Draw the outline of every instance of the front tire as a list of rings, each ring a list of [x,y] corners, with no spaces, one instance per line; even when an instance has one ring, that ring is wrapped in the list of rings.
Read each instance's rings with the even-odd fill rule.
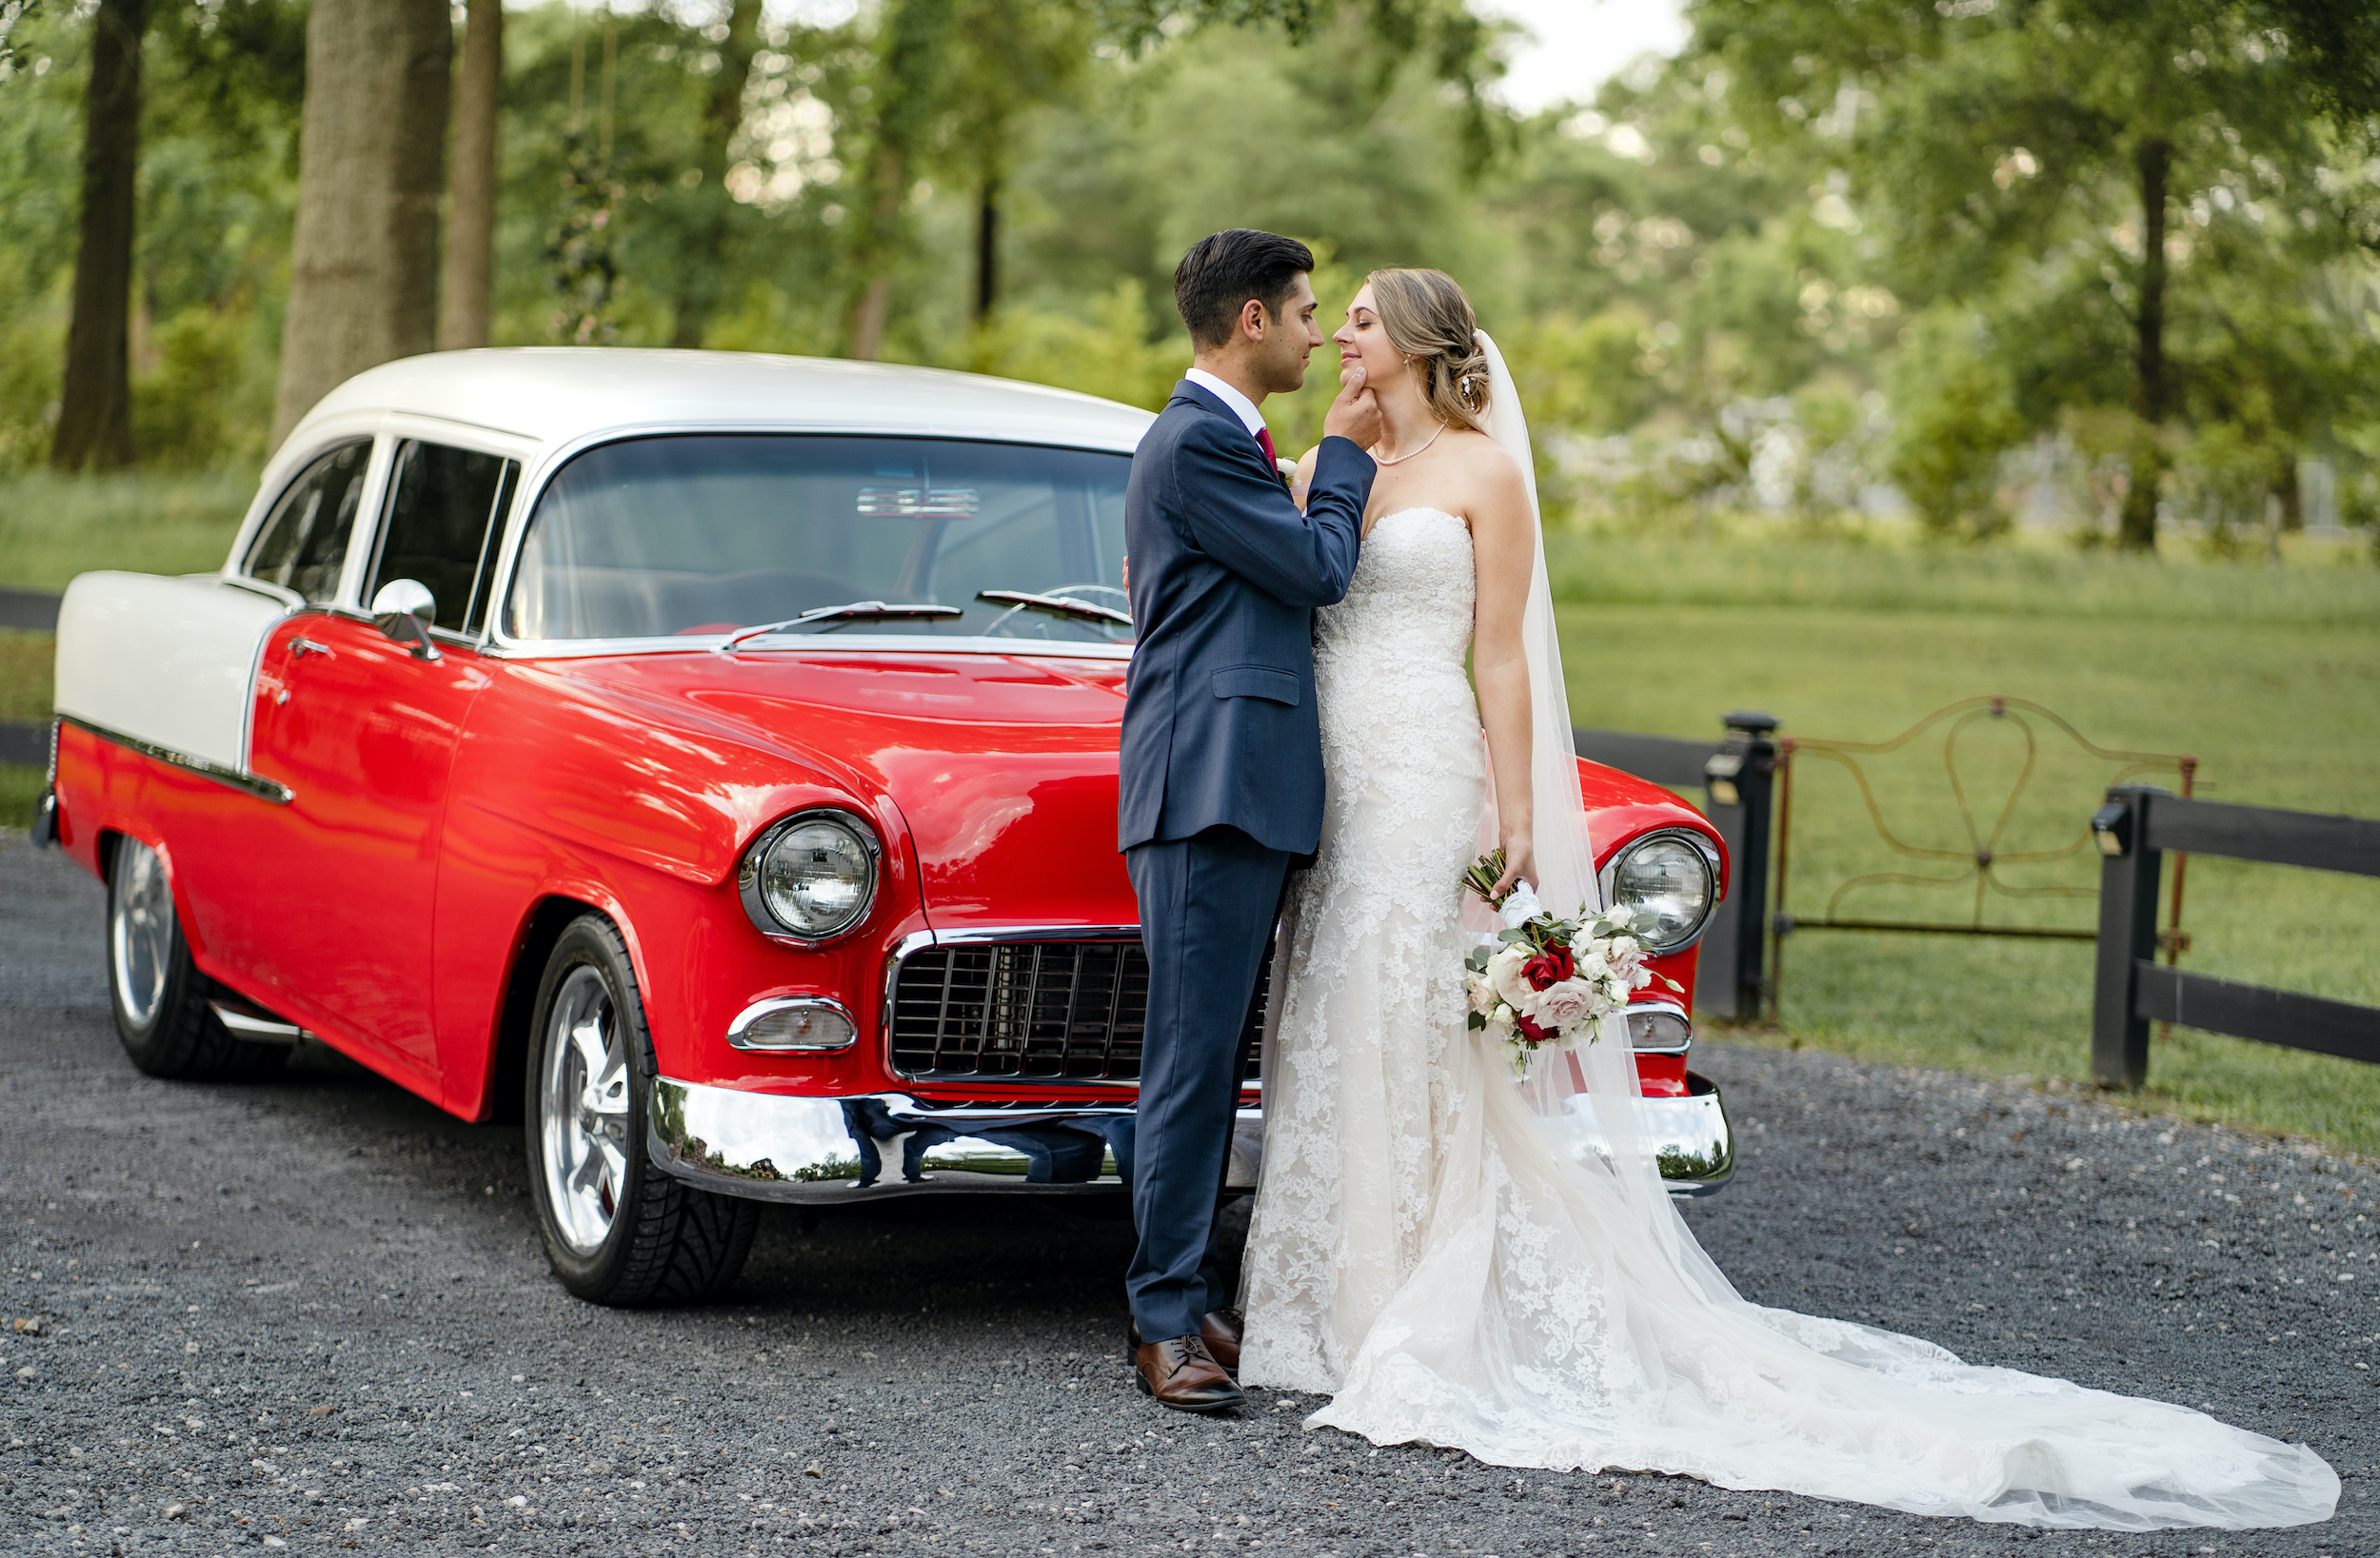
[[[288,1052],[285,1046],[254,1043],[234,1037],[210,1009],[215,984],[194,966],[179,919],[164,860],[148,844],[127,836],[116,842],[109,875],[107,957],[112,1009],[123,1046],[137,1070],[158,1078],[201,1081],[244,1079],[279,1067]]]
[[[617,930],[602,917],[588,913],[571,923],[557,940],[541,982],[527,1059],[526,1141],[532,1194],[552,1269],[567,1291],[584,1299],[621,1308],[702,1302],[723,1292],[740,1272],[759,1222],[758,1204],[689,1187],[651,1165],[645,1144],[650,1082],[644,1057],[650,1054],[649,1035],[630,958]]]

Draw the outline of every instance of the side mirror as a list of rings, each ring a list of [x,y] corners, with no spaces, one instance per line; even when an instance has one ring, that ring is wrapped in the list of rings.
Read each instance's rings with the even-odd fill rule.
[[[429,637],[426,622],[435,619],[435,599],[427,587],[412,579],[396,579],[382,586],[373,599],[368,609],[381,632],[393,641],[409,644],[413,659],[433,661],[444,658]]]

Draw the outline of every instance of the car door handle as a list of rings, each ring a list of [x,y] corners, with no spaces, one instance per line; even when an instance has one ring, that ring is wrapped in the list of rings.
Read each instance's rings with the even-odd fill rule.
[[[317,654],[329,658],[335,658],[335,652],[327,645],[301,636],[290,641],[289,653],[292,661],[301,660],[309,654]]]

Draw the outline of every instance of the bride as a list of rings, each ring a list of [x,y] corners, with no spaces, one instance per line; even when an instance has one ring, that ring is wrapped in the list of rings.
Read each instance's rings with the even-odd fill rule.
[[[1334,1395],[1308,1419],[1386,1444],[1451,1446],[1499,1467],[1643,1469],[1976,1520],[2073,1528],[2271,1527],[2320,1522],[2334,1511],[2340,1481],[2311,1450],[2229,1427],[2194,1410],[1962,1361],[1917,1338],[1751,1304],[1736,1293],[1671,1206],[1636,1121],[1635,1066],[1622,1018],[1607,1018],[1597,1041],[1516,1083],[1492,1036],[1467,1029],[1462,957],[1490,918],[1459,882],[1477,854],[1495,844],[1556,914],[1594,905],[1597,889],[1574,761],[1525,428],[1509,374],[1458,286],[1441,272],[1398,268],[1368,277],[1336,340],[1375,387],[1385,423],[1358,568],[1344,602],[1318,614],[1316,669],[1328,797],[1318,860],[1291,894],[1267,1069],[1267,1141],[1245,1261],[1240,1383]]]

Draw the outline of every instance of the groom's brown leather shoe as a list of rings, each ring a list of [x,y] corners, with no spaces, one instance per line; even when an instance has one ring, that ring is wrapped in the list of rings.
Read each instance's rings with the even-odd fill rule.
[[[1240,1309],[1230,1308],[1206,1312],[1200,1319],[1200,1335],[1212,1357],[1237,1379],[1244,1315]],[[1127,1318],[1127,1359],[1136,1359],[1142,1341],[1136,1320]]]
[[[1140,1345],[1135,1354],[1136,1381],[1140,1390],[1171,1410],[1203,1413],[1227,1410],[1242,1405],[1242,1393],[1198,1336],[1182,1336]]]

